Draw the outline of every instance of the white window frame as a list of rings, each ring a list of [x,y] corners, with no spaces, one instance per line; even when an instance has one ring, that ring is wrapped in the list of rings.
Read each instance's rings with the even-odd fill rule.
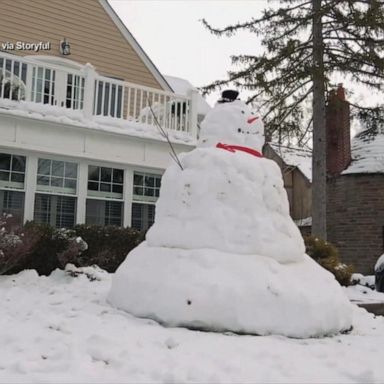
[[[132,190],[133,197],[133,201],[138,202],[148,203],[152,203],[155,204],[159,196],[162,175],[151,172],[145,171],[139,171],[135,170],[133,173],[133,192]],[[155,178],[154,183],[155,187],[150,187],[145,185],[145,177],[151,177]],[[144,177],[143,178],[143,183],[139,185],[140,184],[135,184],[135,177],[136,175]],[[150,196],[145,194],[145,189],[150,189],[154,191],[154,196]],[[135,188],[142,188],[143,190],[143,194],[135,194]],[[160,177],[160,184],[157,188],[156,186],[156,179]],[[158,192],[158,196],[156,196],[156,191]]]
[[[35,215],[35,202],[37,194],[53,196],[70,197],[75,199],[74,225],[78,224],[78,216],[77,212],[79,208],[78,190],[79,188],[79,161],[60,157],[46,156],[41,154],[41,155],[36,156],[36,162],[34,170],[34,182],[33,205],[33,209],[32,218],[34,221]],[[38,184],[38,177],[41,176],[49,177],[51,185],[51,180],[53,176],[52,173],[52,165],[53,161],[64,163],[64,172],[62,177],[57,177],[62,179],[64,184],[66,178],[67,179],[74,180],[74,178],[65,177],[65,173],[66,163],[76,164],[76,187],[74,193],[64,189],[66,187],[59,187],[48,185],[44,185]],[[50,161],[50,171],[49,175],[38,174],[38,168],[39,160],[46,160]]]
[[[88,164],[87,185],[87,198],[91,198],[101,200],[109,200],[124,201],[125,181],[125,176],[126,169],[123,167],[119,167],[100,165],[92,164]],[[101,181],[101,168],[111,169],[111,182],[107,182]],[[99,168],[99,176],[98,181],[89,179],[89,168],[91,166]],[[121,183],[113,182],[113,171],[115,170],[123,171],[123,179]],[[111,187],[111,192],[100,191],[101,184],[109,184]],[[99,188],[97,191],[89,189],[88,183],[98,183]],[[113,186],[116,185],[122,187],[122,192],[118,193],[112,192]]]
[[[131,211],[131,217],[129,225],[133,228],[132,224],[133,219],[132,210],[133,204],[142,204],[155,206],[159,196],[149,196],[144,194],[146,188],[157,190],[160,192],[161,184],[161,179],[163,174],[155,171],[140,169],[134,169],[132,173],[132,190]],[[145,187],[145,176],[160,178],[160,186],[156,188],[156,180],[153,187]],[[143,184],[141,185],[135,184],[134,179],[134,175],[139,175],[143,177]],[[139,187],[143,188],[143,195],[139,195],[134,193],[135,187]]]
[[[79,163],[77,162],[51,158],[49,157],[38,157],[38,165],[36,175],[36,193],[42,193],[60,195],[77,196],[78,192],[79,176]],[[49,174],[39,174],[39,164],[40,160],[50,161],[50,170]],[[55,176],[52,171],[53,167],[53,162],[59,162],[63,163],[63,176]],[[65,171],[68,163],[76,166],[76,177],[66,177]],[[76,186],[73,190],[65,187],[65,180],[70,180],[76,182]],[[52,179],[56,179],[62,179],[63,183],[63,187],[52,186]],[[39,184],[39,177],[49,177],[49,185]]]
[[[2,180],[0,180],[0,189],[6,190],[25,191],[26,178],[27,164],[27,158],[25,155],[21,155],[7,152],[3,151],[0,151],[0,154],[8,155],[11,156],[10,165],[9,169],[5,170],[1,169],[0,172],[4,172],[4,171],[9,173],[8,181]],[[13,171],[12,169],[13,159],[15,156],[18,157],[24,157],[25,161],[24,172],[18,171]],[[13,174],[23,174],[24,176],[24,180],[21,184],[21,182],[15,182],[11,181],[12,175]]]

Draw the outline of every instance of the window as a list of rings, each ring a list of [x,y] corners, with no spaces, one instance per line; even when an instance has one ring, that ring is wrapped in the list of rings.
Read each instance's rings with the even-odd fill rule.
[[[146,230],[154,223],[155,213],[155,205],[151,204],[133,203],[132,206],[132,221],[131,226],[136,229],[142,231]]]
[[[159,197],[161,182],[161,175],[153,174],[150,173],[134,172],[133,191],[132,217],[131,226],[136,229],[143,231],[148,229],[154,222],[155,214],[155,203]]]
[[[37,190],[40,191],[68,194],[76,194],[77,180],[77,163],[52,160],[48,159],[38,159],[37,184]]]
[[[24,192],[10,191],[0,190],[0,214],[11,214],[15,220],[17,224],[23,224],[24,204]]]
[[[32,74],[32,101],[38,103],[49,104],[54,105],[55,83],[56,71],[47,68],[39,67],[33,67]]]
[[[159,196],[161,181],[161,176],[159,175],[143,173],[135,172],[134,176],[133,195],[135,200],[140,200],[150,202],[150,201],[155,202]]]
[[[87,199],[86,206],[86,224],[103,225],[112,225],[123,226],[123,202],[118,200],[123,200],[124,170],[120,169],[95,166],[90,165],[88,168],[88,196],[93,197],[98,197],[98,199]]]
[[[25,88],[27,69],[27,64],[22,63],[19,61],[11,59],[0,58],[0,98],[3,98],[13,100],[25,100]]]
[[[90,196],[106,198],[123,199],[124,170],[120,169],[110,168],[94,166],[90,165],[88,169],[88,195]]]
[[[93,225],[111,225],[122,226],[123,212],[123,203],[118,201],[97,200],[93,199],[87,199],[86,206],[86,224]]]
[[[38,223],[46,223],[58,228],[71,228],[75,225],[76,209],[76,198],[74,197],[43,194],[36,193],[35,197],[34,220]]]
[[[23,189],[24,187],[25,171],[26,157],[22,156],[0,153],[0,188],[6,188]]]
[[[83,109],[84,91],[84,85],[85,81],[84,77],[77,75],[68,74],[67,77],[66,101],[66,108],[77,109]]]

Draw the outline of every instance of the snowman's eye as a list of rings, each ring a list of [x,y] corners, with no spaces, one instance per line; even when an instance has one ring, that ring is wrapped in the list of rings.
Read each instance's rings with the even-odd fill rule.
[[[242,132],[241,131],[241,128],[238,128],[238,133]]]
[[[252,112],[250,113],[253,115],[256,113]]]
[[[244,114],[245,114],[245,111],[242,110],[241,113]]]

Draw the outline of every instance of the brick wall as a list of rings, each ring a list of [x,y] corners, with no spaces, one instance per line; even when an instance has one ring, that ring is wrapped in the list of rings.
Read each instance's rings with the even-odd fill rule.
[[[349,104],[345,99],[345,92],[341,84],[337,89],[331,91],[328,97],[326,109],[326,132],[327,170],[328,174],[333,175],[339,174],[351,163],[351,150],[350,127],[350,109]]]
[[[384,174],[349,174],[328,179],[327,187],[327,222],[328,240],[336,245],[340,252],[342,260],[355,266],[355,271],[366,274],[373,274],[373,267],[378,257],[384,253],[383,245],[384,211]]]

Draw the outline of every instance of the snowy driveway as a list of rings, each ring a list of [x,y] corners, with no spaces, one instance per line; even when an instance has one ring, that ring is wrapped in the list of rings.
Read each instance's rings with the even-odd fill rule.
[[[75,278],[67,275],[62,271],[56,271],[49,277],[38,277],[34,271],[27,271],[15,276],[0,276],[0,382],[79,383],[109,382],[154,383],[239,383],[271,382],[362,383],[384,382],[384,317],[374,318],[363,310],[356,309],[354,329],[351,334],[322,339],[299,340],[276,336],[261,337],[226,335],[197,332],[180,329],[166,329],[151,321],[136,319],[125,313],[110,307],[105,299],[110,286],[110,275],[100,272],[95,274],[102,279],[90,282],[83,274]]]

